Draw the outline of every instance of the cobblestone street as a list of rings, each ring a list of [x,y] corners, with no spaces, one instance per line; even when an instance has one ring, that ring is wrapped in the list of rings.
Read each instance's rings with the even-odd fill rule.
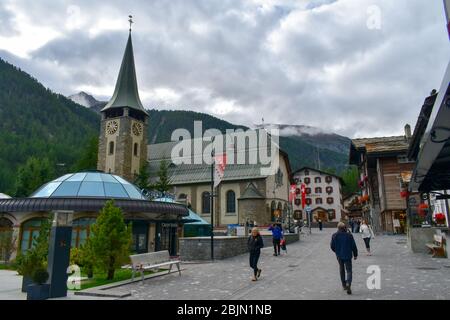
[[[251,271],[248,265],[248,254],[212,263],[192,264],[183,264],[184,270],[180,278],[177,273],[129,285],[119,288],[123,290],[130,290],[133,295],[127,299],[218,299],[222,300],[261,299],[433,299],[450,299],[450,259],[433,259],[430,255],[409,253],[405,236],[377,236],[372,242],[373,256],[366,256],[363,242],[359,234],[355,236],[359,251],[359,257],[353,264],[353,295],[349,296],[341,289],[336,258],[329,248],[330,238],[335,229],[325,229],[321,232],[314,230],[312,235],[302,235],[301,241],[287,246],[288,253],[278,257],[272,255],[271,243],[266,243],[261,255],[260,267],[263,271],[260,280],[256,282],[250,281]],[[381,270],[381,289],[368,290],[366,283],[368,276],[367,267],[371,265],[378,265]]]

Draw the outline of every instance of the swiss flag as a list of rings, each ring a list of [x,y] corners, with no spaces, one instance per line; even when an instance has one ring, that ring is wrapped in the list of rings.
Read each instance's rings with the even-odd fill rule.
[[[293,183],[290,187],[289,198],[289,202],[291,202],[295,200],[296,192],[296,185],[294,184]]]
[[[306,188],[305,184],[302,184],[301,187],[301,193],[302,205],[303,210],[306,204]]]
[[[215,161],[214,180],[214,187],[217,187],[220,183],[223,178],[224,174],[224,172],[227,162],[227,157],[225,152],[224,154],[220,154],[216,155],[214,159]]]

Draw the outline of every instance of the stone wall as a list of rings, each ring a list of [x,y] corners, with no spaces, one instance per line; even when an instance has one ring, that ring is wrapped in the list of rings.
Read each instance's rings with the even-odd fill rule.
[[[194,237],[192,238],[180,238],[179,240],[180,256],[182,261],[193,261],[210,260],[211,254],[210,237]],[[247,244],[247,237],[238,237],[221,236],[217,237],[214,237],[214,257],[219,260],[224,259],[242,254],[248,253]],[[286,243],[288,244],[299,241],[299,234],[285,234]],[[265,247],[272,247],[272,237],[269,235],[262,235]]]

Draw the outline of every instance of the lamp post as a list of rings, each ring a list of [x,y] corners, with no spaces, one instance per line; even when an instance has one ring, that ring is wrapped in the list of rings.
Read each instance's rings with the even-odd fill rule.
[[[211,260],[214,260],[214,173],[215,161],[214,156],[215,158],[215,152],[213,144],[215,139],[213,135],[211,146],[212,146],[211,155],[211,190],[210,194],[211,218]]]

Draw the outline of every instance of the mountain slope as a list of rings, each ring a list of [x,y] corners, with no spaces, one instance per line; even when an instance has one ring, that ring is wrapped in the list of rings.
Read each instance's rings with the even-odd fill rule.
[[[0,191],[11,194],[15,191],[14,184],[19,166],[24,164],[31,155],[49,159],[53,165],[65,163],[66,171],[75,163],[89,138],[98,134],[99,115],[75,103],[63,96],[52,92],[26,73],[1,59],[0,61]]]

